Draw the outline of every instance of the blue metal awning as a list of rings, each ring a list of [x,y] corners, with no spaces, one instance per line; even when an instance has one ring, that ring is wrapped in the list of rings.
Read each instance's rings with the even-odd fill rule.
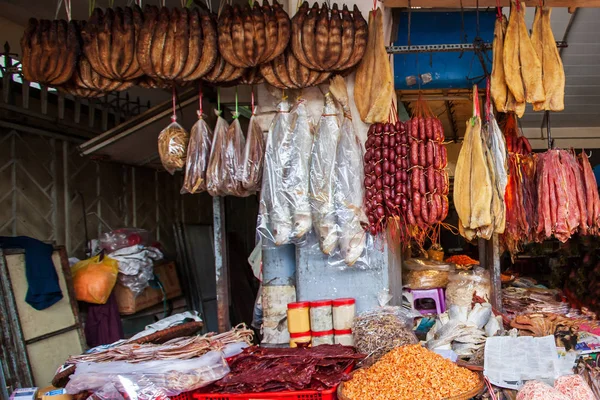
[[[463,51],[433,50],[429,52],[394,54],[394,64],[395,86],[397,90],[438,89],[448,89],[469,88],[483,77],[484,72],[480,61],[475,51]],[[410,20],[410,45],[415,46],[438,45],[472,45],[477,35],[477,12],[473,11],[458,12],[419,12],[413,11]],[[494,26],[496,15],[496,11],[479,11],[479,37],[483,42],[488,44],[492,43]],[[408,46],[408,12],[401,12],[397,38],[393,45],[400,46]],[[491,72],[492,51],[488,50],[482,55],[487,67],[488,72]],[[447,47],[461,48],[459,46],[442,46]],[[479,83],[482,88],[484,83]]]

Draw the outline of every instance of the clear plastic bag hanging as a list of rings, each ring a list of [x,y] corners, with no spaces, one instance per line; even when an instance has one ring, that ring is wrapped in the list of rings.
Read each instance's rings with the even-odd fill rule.
[[[257,225],[257,233],[262,236],[262,243],[264,247],[280,246],[291,242],[292,232],[292,210],[284,192],[284,179],[290,167],[290,149],[292,145],[292,137],[290,105],[285,98],[277,107],[277,113],[274,118],[267,134],[264,161],[261,195]]]
[[[166,128],[162,130],[158,138],[158,151],[163,166],[172,176],[175,171],[183,169],[186,161],[187,148],[188,144],[189,136],[188,132],[176,122],[174,116],[171,123]]]
[[[188,146],[184,182],[181,190],[181,194],[191,193],[189,194],[200,193],[206,190],[207,185],[206,178],[207,168],[211,151],[212,131],[200,113],[199,118],[191,130],[189,142]]]
[[[323,253],[329,255],[334,251],[338,243],[339,235],[339,227],[336,220],[334,197],[335,172],[337,147],[341,132],[336,107],[331,94],[327,93],[325,97],[325,103],[324,110],[317,127],[311,154],[310,171],[310,203],[312,211],[313,225],[318,236],[321,249]]]
[[[236,116],[233,121],[229,126],[226,135],[222,164],[220,184],[220,194],[241,197],[247,196],[248,192],[243,188],[241,180],[238,178],[242,165],[244,146],[245,148],[245,140],[239,120]]]
[[[215,127],[209,161],[206,174],[207,190],[211,196],[219,196],[223,195],[221,191],[222,183],[222,171],[224,167],[223,162],[227,139],[227,132],[229,128],[229,125],[225,119],[221,117],[221,112],[216,110],[217,120]]]
[[[253,113],[250,119],[248,127],[248,132],[246,136],[246,143],[243,156],[241,173],[239,177],[243,187],[250,193],[254,193],[260,190],[262,178],[265,148],[265,136],[260,126],[254,113]]]

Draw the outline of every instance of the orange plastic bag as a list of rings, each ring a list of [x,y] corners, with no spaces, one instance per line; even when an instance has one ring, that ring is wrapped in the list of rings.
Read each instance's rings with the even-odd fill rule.
[[[117,261],[106,256],[100,261],[100,255],[81,261],[72,266],[71,269],[76,298],[77,300],[95,304],[105,304],[107,301],[116,283],[119,270]]]

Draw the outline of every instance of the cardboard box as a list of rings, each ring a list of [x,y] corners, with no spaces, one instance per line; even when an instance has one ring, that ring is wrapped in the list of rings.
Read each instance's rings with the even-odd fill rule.
[[[118,283],[114,288],[120,314],[125,315],[130,315],[158,304],[163,301],[163,294],[161,290],[148,287],[137,297],[127,288]],[[164,288],[168,300],[176,297],[181,296],[182,292],[177,274],[175,262],[171,262],[154,267],[154,272],[158,277]]]

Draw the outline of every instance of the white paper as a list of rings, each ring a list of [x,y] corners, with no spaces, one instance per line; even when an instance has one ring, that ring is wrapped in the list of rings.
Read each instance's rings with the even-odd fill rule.
[[[564,363],[560,362],[553,335],[537,338],[526,336],[520,337],[489,337],[486,342],[484,362],[484,374],[494,385],[515,390],[520,388],[526,380],[552,381],[564,373]]]

